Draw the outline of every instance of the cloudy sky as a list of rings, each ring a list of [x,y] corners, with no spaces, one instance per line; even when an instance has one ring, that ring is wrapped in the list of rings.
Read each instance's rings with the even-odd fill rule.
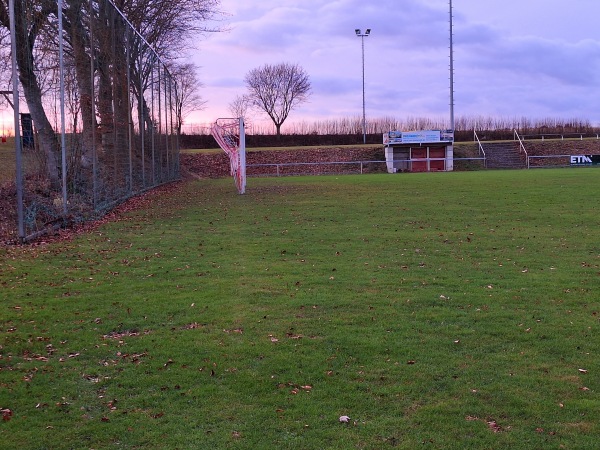
[[[308,73],[313,88],[310,100],[292,112],[287,122],[310,121],[329,118],[356,117],[362,116],[362,78],[361,41],[353,30],[371,28],[371,35],[365,39],[366,117],[418,117],[445,118],[449,116],[449,0],[221,0],[222,8],[228,15],[223,23],[230,31],[213,34],[198,43],[192,59],[200,68],[199,74],[204,86],[202,94],[207,103],[205,110],[190,118],[188,122],[209,123],[220,117],[230,117],[229,105],[235,97],[246,92],[243,80],[246,73],[256,67],[283,62],[298,64]],[[550,117],[562,119],[586,119],[600,126],[600,0],[453,0],[454,24],[455,116],[474,116],[541,119]]]

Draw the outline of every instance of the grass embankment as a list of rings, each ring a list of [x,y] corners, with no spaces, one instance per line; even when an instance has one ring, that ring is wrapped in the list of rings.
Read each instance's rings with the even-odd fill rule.
[[[597,170],[562,170],[252,179],[244,196],[237,195],[231,180],[200,181],[182,185],[181,191],[155,197],[152,205],[71,241],[5,252],[1,263],[0,404],[5,420],[0,423],[0,448],[156,448],[335,449],[362,448],[595,448],[600,431],[599,285],[600,241]],[[339,423],[339,416],[350,416],[349,424]]]

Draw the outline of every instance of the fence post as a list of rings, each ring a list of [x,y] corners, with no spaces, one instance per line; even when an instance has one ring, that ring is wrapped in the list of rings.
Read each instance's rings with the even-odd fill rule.
[[[62,181],[62,211],[65,217],[68,213],[67,174],[67,165],[66,134],[65,121],[66,123],[65,112],[65,87],[64,64],[64,52],[63,17],[62,13],[63,5],[63,0],[58,0],[58,24],[59,34],[58,38],[59,44],[59,69],[60,103],[60,129]]]
[[[90,78],[91,94],[90,105],[92,118],[96,114],[95,91],[95,68],[93,63],[94,59],[95,44],[94,23],[94,14],[92,6],[93,0],[89,0],[89,4],[90,16],[89,20],[90,40]],[[92,147],[92,200],[93,210],[97,212],[98,206],[98,199],[99,195],[98,188],[98,158],[96,144],[96,133],[91,133]]]
[[[14,119],[15,153],[16,177],[17,214],[18,218],[18,236],[21,242],[25,240],[24,215],[24,206],[23,201],[24,195],[23,178],[22,145],[20,133],[19,118],[19,99],[17,65],[16,55],[17,55],[14,0],[9,0],[10,34],[11,34],[12,72],[13,105]]]
[[[127,117],[128,125],[127,129],[128,139],[128,145],[129,183],[129,195],[134,194],[133,173],[133,135],[132,116],[131,107],[127,107]],[[127,44],[125,49],[126,53],[126,61],[127,71],[126,75],[127,79],[127,99],[128,105],[131,105],[131,38],[131,32],[129,28],[126,28],[125,39]]]

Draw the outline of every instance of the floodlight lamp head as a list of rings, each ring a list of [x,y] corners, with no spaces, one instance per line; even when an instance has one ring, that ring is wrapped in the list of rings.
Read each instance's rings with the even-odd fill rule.
[[[365,33],[366,37],[367,36],[370,34],[371,30],[372,29],[367,29]]]
[[[361,32],[361,30],[359,29],[355,29],[355,32],[357,36],[360,36]]]

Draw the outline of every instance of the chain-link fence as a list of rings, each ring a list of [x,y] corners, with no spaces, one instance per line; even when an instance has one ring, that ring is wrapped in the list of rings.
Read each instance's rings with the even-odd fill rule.
[[[3,57],[12,56],[12,87],[14,95],[16,168],[15,233],[21,241],[66,223],[94,219],[125,199],[156,186],[179,178],[179,143],[176,118],[177,84],[158,55],[110,0],[10,0],[10,48],[5,44],[0,49]]]

